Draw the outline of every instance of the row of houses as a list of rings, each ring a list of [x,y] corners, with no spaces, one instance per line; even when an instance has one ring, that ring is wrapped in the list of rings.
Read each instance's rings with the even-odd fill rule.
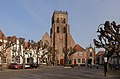
[[[120,51],[117,55],[117,53],[113,53],[113,55],[107,59],[108,65],[108,67],[113,67],[114,66],[119,69],[120,69]],[[105,53],[105,51],[99,51],[96,55],[95,60],[96,58],[96,64],[104,65],[104,61],[106,61],[104,59],[105,55],[104,57]]]
[[[3,62],[4,67],[8,67],[10,63],[17,63],[21,64],[25,63],[26,64],[31,63],[46,64],[51,65],[53,61],[52,60],[52,53],[47,53],[46,52],[48,52],[48,49],[44,49],[40,48],[39,51],[38,53],[37,50],[33,48],[32,47],[28,48],[29,44],[29,42],[24,42],[24,46],[23,44],[20,44],[20,40],[19,39],[21,38],[18,38],[15,36],[12,37],[16,39],[16,44],[13,45],[7,48],[5,52],[4,51],[2,51],[6,44],[8,42],[7,37],[6,38],[2,31],[0,31],[0,42],[4,42],[4,44],[0,46],[0,65],[2,64],[2,60]],[[95,47],[94,49],[91,45],[85,49],[78,44],[77,44],[70,50],[72,51],[69,51],[67,56],[68,58],[68,63],[74,65],[85,65],[87,66],[89,64],[102,64],[100,65],[104,64],[104,53],[106,52],[102,51],[99,51],[96,55]],[[108,63],[113,64],[120,64],[120,58],[116,55],[115,54],[113,55],[108,59]],[[60,59],[60,61],[58,61],[56,65],[64,65],[64,59]],[[46,54],[43,56],[44,52]],[[46,42],[42,39],[44,42],[44,43]],[[3,52],[5,53],[3,54],[2,52]],[[3,56],[3,59],[2,57]]]
[[[3,62],[4,66],[4,67],[8,67],[10,63],[17,63],[21,64],[25,63],[28,64],[26,63],[37,62],[38,64],[42,63],[47,64],[51,62],[52,60],[52,54],[48,53],[47,53],[43,56],[44,53],[49,51],[47,50],[49,49],[44,49],[40,48],[38,53],[37,50],[33,48],[32,47],[28,48],[29,44],[29,42],[25,42],[22,44],[20,44],[20,38],[15,37],[17,36],[13,36],[11,37],[15,39],[12,40],[16,39],[16,43],[13,45],[12,45],[5,50],[6,45],[8,41],[7,36],[6,38],[2,31],[0,31],[0,42],[3,43],[1,42],[5,43],[0,45],[0,64],[2,64]],[[85,65],[90,64],[95,64],[95,48],[94,48],[91,46],[85,49],[83,48],[78,44],[77,44],[71,49],[72,50],[68,52],[68,57],[67,55],[69,62],[69,64],[78,65],[83,65],[81,64]],[[65,60],[61,59],[60,60],[57,64],[58,65],[64,65],[63,61]],[[3,51],[4,50],[6,51]]]
[[[23,63],[27,64],[30,63],[28,64],[33,63],[37,63],[44,62],[42,61],[47,60],[43,58],[47,58],[47,55],[46,55],[42,56],[44,55],[42,54],[47,52],[46,49],[39,48],[39,51],[35,50],[37,49],[31,46],[29,46],[29,42],[25,42],[24,40],[26,39],[22,38],[17,38],[16,36],[12,36],[6,37],[5,36],[1,30],[0,32],[0,65],[3,65],[4,67],[8,67],[10,63],[14,63],[23,64]],[[8,40],[9,37],[12,38],[10,42],[9,40],[11,39]],[[22,41],[23,39],[23,43],[21,43]],[[40,61],[41,56],[42,58]]]

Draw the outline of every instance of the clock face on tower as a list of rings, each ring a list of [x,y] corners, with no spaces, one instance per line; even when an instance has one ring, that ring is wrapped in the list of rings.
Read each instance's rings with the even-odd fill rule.
[[[63,15],[61,14],[59,14],[59,18],[63,18]]]

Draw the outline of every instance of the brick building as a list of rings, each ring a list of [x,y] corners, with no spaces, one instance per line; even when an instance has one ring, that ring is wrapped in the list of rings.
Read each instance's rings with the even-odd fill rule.
[[[70,33],[70,27],[68,21],[68,13],[65,11],[54,11],[53,15],[52,16],[52,25],[50,31],[50,37],[47,32],[42,38],[42,41],[46,41],[44,40],[48,41],[51,46],[52,47],[54,48],[54,52],[52,56],[53,56],[52,59],[52,60],[58,64],[64,64],[65,51],[67,53],[69,49],[74,47],[76,43],[75,42],[73,39],[71,34]]]
[[[63,65],[65,61],[64,62],[65,58],[65,54],[67,58],[68,56],[68,52],[69,54],[70,50],[75,48],[77,52],[74,52],[73,56],[72,54],[70,58],[71,59],[73,60],[71,60],[72,64],[83,64],[81,63],[87,64],[89,60],[90,61],[91,61],[92,64],[94,64],[95,52],[93,48],[91,47],[90,47],[86,49],[82,48],[80,45],[76,44],[70,33],[70,28],[68,20],[68,13],[65,11],[54,11],[53,15],[52,16],[52,20],[51,24],[52,23],[50,31],[50,37],[48,33],[44,33],[46,34],[42,37],[42,41],[45,41],[43,42],[48,41],[50,45],[50,46],[54,48],[54,53],[52,55],[52,60],[58,64]],[[78,53],[82,53],[81,52],[85,55],[80,56],[82,55],[78,54],[80,55],[75,54],[76,53],[80,52]],[[74,59],[76,57],[79,59]],[[68,58],[67,59],[68,61]]]

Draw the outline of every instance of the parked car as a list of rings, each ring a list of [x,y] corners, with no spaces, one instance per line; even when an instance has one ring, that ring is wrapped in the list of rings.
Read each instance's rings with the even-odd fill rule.
[[[27,69],[30,68],[30,64],[26,63],[28,64],[25,64],[25,68]]]
[[[30,64],[30,67],[33,68],[37,68],[38,66],[38,64],[34,62]]]
[[[10,63],[9,68],[10,69],[22,69],[24,67],[20,64],[14,63]]]

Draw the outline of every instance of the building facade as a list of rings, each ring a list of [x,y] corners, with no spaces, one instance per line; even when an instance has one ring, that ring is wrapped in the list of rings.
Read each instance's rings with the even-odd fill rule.
[[[85,49],[83,48],[78,44],[76,44],[73,49],[72,49],[74,53],[72,54],[70,54],[71,53],[73,52],[70,52],[69,54],[69,63],[73,65],[86,65],[87,64],[86,59],[87,61],[87,54]]]
[[[86,61],[88,65],[91,64],[89,65],[94,65],[95,63],[95,57],[96,51],[95,53],[95,48],[93,48],[90,44],[90,46],[86,48],[87,58],[86,56],[87,60]]]
[[[3,67],[7,67],[7,66],[10,62],[10,48],[6,48],[8,49],[4,48],[6,47],[7,39],[3,32],[0,30],[0,44],[1,42],[0,47],[0,66],[4,65],[3,66]]]
[[[95,59],[96,57],[96,64],[102,65],[103,63],[104,65],[104,57],[105,51],[98,51],[98,54],[97,52]]]

